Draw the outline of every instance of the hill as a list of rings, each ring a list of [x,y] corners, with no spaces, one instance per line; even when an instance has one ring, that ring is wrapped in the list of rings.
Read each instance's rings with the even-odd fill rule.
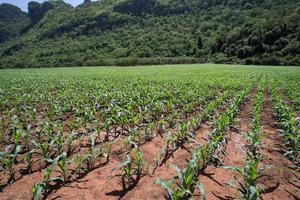
[[[87,1],[78,7],[74,8],[60,0],[53,0],[41,4],[34,2],[29,3],[29,14],[30,22],[21,34],[15,34],[5,39],[4,43],[0,44],[0,68],[19,67],[47,67],[97,65],[125,65],[204,62],[277,65],[300,65],[300,2],[296,0],[102,0],[95,2]]]
[[[3,3],[5,4],[0,4],[0,43],[2,43],[21,34],[22,30],[27,27],[30,23],[30,20],[27,14],[21,11],[22,10],[17,7],[9,4]]]

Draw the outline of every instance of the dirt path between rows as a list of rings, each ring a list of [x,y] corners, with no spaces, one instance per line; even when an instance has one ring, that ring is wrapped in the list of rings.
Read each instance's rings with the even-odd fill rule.
[[[261,196],[265,200],[287,200],[300,199],[300,191],[297,192],[297,187],[300,188],[300,174],[290,168],[294,164],[289,160],[283,156],[284,151],[282,145],[284,144],[280,136],[276,122],[276,116],[273,109],[272,105],[272,101],[269,93],[266,93],[262,115],[262,127],[263,125],[262,133],[264,134],[264,138],[262,140],[262,146],[261,153],[263,157],[262,164],[265,166],[271,163],[271,167],[263,172],[263,177],[258,180],[264,189],[268,192]]]
[[[155,184],[155,180],[159,178],[165,179],[173,177],[177,172],[168,166],[172,163],[179,163],[182,168],[186,163],[185,159],[187,159],[189,154],[184,147],[177,150],[167,162],[156,170],[154,175],[147,175],[138,182],[136,186],[127,190],[124,190],[118,178],[111,179],[112,169],[118,166],[121,160],[112,159],[110,163],[89,173],[86,177],[78,181],[71,183],[67,186],[61,188],[57,191],[52,193],[47,199],[62,199],[66,200],[81,199],[130,199],[154,199],[152,198],[164,199],[165,192],[161,186]],[[164,139],[160,137],[155,137],[152,141],[141,146],[140,149],[144,155],[144,159],[149,167],[153,164],[155,158],[159,153],[164,144]],[[206,129],[205,133],[209,131],[208,128],[201,128],[198,134]]]
[[[167,160],[167,162],[156,170],[153,176],[150,176],[140,181],[136,188],[126,195],[123,199],[130,200],[137,199],[135,200],[142,199],[165,199],[165,191],[162,186],[155,184],[155,181],[158,179],[168,180],[172,178],[177,175],[176,171],[171,167],[171,164],[176,164],[182,170],[188,163],[190,159],[192,153],[195,148],[198,144],[192,142],[185,144],[174,153],[171,158]],[[197,130],[196,137],[199,138],[204,138],[212,129],[212,127],[204,123],[198,132]]]
[[[241,107],[239,112],[237,116],[238,121],[237,128],[231,128],[231,130],[228,134],[228,142],[226,148],[226,155],[222,159],[225,166],[243,167],[246,155],[245,152],[247,142],[245,137],[247,133],[250,129],[251,123],[251,114],[253,106],[254,96],[256,91],[257,90],[253,89],[249,96]],[[235,173],[230,170],[226,170],[222,167],[208,166],[205,170],[199,177],[199,181],[204,185],[206,194],[206,198],[210,200],[221,200],[238,199],[237,190],[228,185],[228,182],[232,180],[234,183],[234,177]],[[200,194],[195,193],[195,198],[199,198]]]

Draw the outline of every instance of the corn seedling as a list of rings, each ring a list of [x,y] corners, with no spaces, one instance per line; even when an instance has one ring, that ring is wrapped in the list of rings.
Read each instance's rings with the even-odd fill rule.
[[[12,183],[15,179],[15,172],[16,174],[15,167],[16,159],[21,149],[21,145],[17,145],[15,149],[14,148],[13,153],[10,153],[9,146],[6,148],[5,152],[1,152],[1,157],[0,155],[1,161],[1,168],[5,171],[3,172],[9,175],[8,181],[7,179],[7,184],[8,184]]]
[[[113,172],[117,170],[120,170],[124,173],[115,175],[112,177],[121,177],[122,179],[122,181],[124,181],[128,183],[130,183],[134,181],[133,177],[134,173],[134,171],[132,167],[133,167],[132,164],[132,160],[130,156],[128,155],[125,157],[127,158],[124,162],[120,164],[118,168],[114,168],[113,171]]]
[[[135,148],[133,151],[135,163],[136,163],[136,168],[137,166],[135,174],[137,175],[137,179],[140,179],[142,175],[143,168],[145,164],[143,159],[143,155],[141,151],[139,151],[139,148]]]
[[[68,169],[68,165],[74,160],[68,160],[66,152],[63,152],[59,157],[58,155],[57,166],[58,166],[60,170],[59,172],[61,175],[63,182],[65,183],[69,181]]]
[[[202,184],[200,184],[197,180],[198,175],[199,171],[196,170],[200,168],[198,167],[198,163],[193,163],[198,161],[197,160],[193,160],[182,170],[181,170],[175,165],[173,165],[174,169],[177,171],[177,175],[174,179],[166,181],[160,180],[160,179],[156,181],[156,183],[162,186],[167,192],[167,198],[173,200],[178,200],[189,199],[194,191],[195,187],[199,188],[199,189],[202,194],[202,199],[206,199],[205,191],[204,190]]]
[[[144,133],[144,138],[146,141],[150,141],[153,137],[153,125],[154,127],[153,123],[149,123],[145,128]]]
[[[111,119],[106,119],[105,124],[104,122],[104,126],[105,132],[106,132],[104,141],[107,142],[105,141],[109,141],[111,127],[113,123],[113,120]]]
[[[140,137],[138,132],[136,128],[132,129],[132,130],[130,134],[125,141],[125,144],[127,151],[131,151],[129,150],[132,148],[132,144],[135,144],[137,140],[139,144],[140,142]]]
[[[257,179],[261,176],[262,171],[266,170],[265,169],[270,167],[271,166],[267,166],[259,167],[260,162],[260,158],[255,155],[250,154],[249,152],[247,155],[246,166],[245,164],[244,168],[234,167],[229,167],[227,166],[223,168],[228,169],[235,171],[233,172],[237,172],[240,176],[244,177],[244,186],[243,184],[239,182],[240,187],[242,188],[238,188],[235,184],[230,183],[230,185],[234,188],[235,188],[240,192],[242,199],[249,200],[255,200],[260,199],[260,195],[263,190],[262,189],[257,183]]]
[[[48,142],[38,143],[34,141],[32,141],[33,143],[36,147],[38,149],[42,152],[41,153],[43,160],[47,162],[47,161],[50,157],[51,149],[53,142],[49,143]]]
[[[23,160],[27,163],[27,167],[26,170],[28,173],[32,173],[32,168],[33,164],[38,160],[33,160],[33,155],[36,151],[37,150],[33,149],[31,150],[24,155]]]
[[[67,135],[64,140],[64,144],[66,145],[66,151],[68,157],[72,152],[74,150],[72,149],[72,145],[74,138],[75,137],[73,133],[68,135]]]
[[[63,180],[59,177],[51,178],[51,174],[53,173],[54,167],[52,164],[51,166],[47,168],[43,174],[44,180],[41,182],[35,184],[32,190],[34,200],[38,200],[42,199],[42,195],[45,199],[51,190],[51,182],[54,181],[61,181]]]
[[[63,140],[62,133],[59,131],[54,140],[55,145],[57,153],[57,155],[60,155],[62,153],[63,145]]]
[[[123,183],[124,182],[130,184],[137,181],[141,178],[143,170],[144,165],[145,163],[143,159],[143,154],[140,152],[138,147],[137,146],[134,150],[133,148],[133,156],[134,160],[132,159],[130,155],[128,155],[126,156],[126,160],[122,163],[120,164],[118,168],[114,168],[113,171],[119,170],[123,172],[120,174],[115,175],[112,177],[121,177]],[[136,178],[133,177],[136,176]]]
[[[167,124],[166,120],[160,120],[158,125],[157,126],[157,133],[160,134],[164,133],[164,132],[166,128],[166,124]]]
[[[176,124],[178,117],[178,113],[177,112],[173,112],[167,119],[168,125],[170,128],[174,127]]]
[[[2,168],[4,169],[4,173],[8,174],[9,176],[9,180],[8,178],[7,184],[9,184],[14,181],[15,170],[14,167],[14,159],[12,154],[8,154],[8,156],[7,154],[2,162]]]
[[[85,160],[86,159],[84,155],[75,155],[73,159],[75,163],[76,167],[75,172],[76,173],[80,176],[82,173],[83,167]]]
[[[189,131],[188,124],[189,123],[182,123],[180,126],[179,131],[175,133],[176,137],[176,142],[177,144],[181,144],[187,141],[191,138],[193,137],[193,133]]]

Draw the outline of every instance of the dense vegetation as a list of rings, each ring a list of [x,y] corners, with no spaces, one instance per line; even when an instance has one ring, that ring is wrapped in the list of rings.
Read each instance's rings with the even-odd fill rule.
[[[17,36],[21,34],[22,30],[28,26],[30,22],[30,20],[27,14],[21,11],[18,7],[8,4],[3,3],[5,4],[0,4],[0,43],[4,42],[9,39]]]
[[[116,0],[103,0],[95,2],[86,1],[81,5],[74,8],[60,0],[41,3],[29,3],[29,15],[31,22],[23,34],[0,45],[0,68],[19,67],[42,67],[65,66],[100,65],[129,65],[144,64],[205,62],[280,65],[300,65],[300,29],[299,25],[300,15],[300,2],[296,0],[228,0],[224,1],[216,0]]]

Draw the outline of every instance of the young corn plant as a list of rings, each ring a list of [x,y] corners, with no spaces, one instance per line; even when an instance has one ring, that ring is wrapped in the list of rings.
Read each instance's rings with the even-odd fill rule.
[[[123,172],[112,177],[121,177],[122,182],[125,183],[130,184],[128,185],[133,184],[139,181],[143,174],[143,170],[145,163],[143,159],[143,155],[140,151],[138,147],[136,147],[136,148],[132,150],[133,156],[133,158],[129,155],[126,156],[126,160],[122,163],[120,164],[118,168],[114,168],[113,171],[119,170]]]
[[[61,175],[61,176],[63,183],[67,183],[69,180],[68,168],[69,164],[71,164],[73,160],[69,160],[67,157],[67,153],[65,152],[62,153],[62,154],[58,156],[58,158],[56,162],[58,167],[59,167],[59,171],[58,171]]]
[[[190,122],[191,130],[195,132],[197,130],[200,128],[200,120],[197,118],[192,117],[190,120]]]
[[[125,145],[128,152],[129,151],[134,147],[133,143],[134,145],[137,141],[138,145],[140,142],[140,136],[137,130],[137,128],[133,128],[131,131],[130,135],[129,135],[125,141]]]
[[[260,132],[261,131],[257,131],[251,130],[253,131],[248,132],[247,136],[248,142],[249,140],[248,148],[250,152],[254,155],[258,154],[258,150],[260,145],[261,145],[262,135]]]
[[[19,153],[21,150],[21,145],[18,145],[11,150],[11,145],[7,146],[4,152],[0,152],[1,163],[1,167],[4,171],[4,173],[9,175],[9,177],[7,181],[7,184],[11,184],[14,180],[15,182],[15,174],[16,172],[15,165],[17,162],[17,157]]]
[[[154,107],[152,111],[153,118],[157,120],[161,117],[163,109],[164,109],[164,104],[159,101],[158,101],[154,103]]]
[[[89,170],[92,170],[94,166],[94,162],[96,157],[99,157],[97,156],[101,154],[100,153],[98,149],[96,149],[95,144],[95,139],[92,135],[89,139],[89,146],[90,144],[88,151],[85,156],[85,162],[87,166],[88,171]]]
[[[169,153],[169,145],[173,143],[173,142],[168,143],[166,142],[166,143],[161,149],[159,153],[154,159],[154,164],[152,166],[152,174],[154,173],[158,166],[164,165],[163,164],[167,157]],[[170,133],[169,136],[166,141],[169,141],[170,141],[171,135]]]
[[[160,156],[158,157],[162,160],[158,161],[161,163],[159,165],[161,166],[164,162],[170,153],[171,152],[177,149],[175,148],[178,148],[177,143],[177,138],[175,134],[169,133],[168,134],[168,135],[166,139],[165,145],[162,148],[160,152]]]
[[[35,160],[34,161],[33,156],[36,151],[37,150],[33,149],[29,151],[24,155],[23,159],[27,164],[26,168],[26,172],[31,173],[32,173],[32,169],[33,165],[37,160]]]
[[[34,200],[39,200],[43,198],[41,197],[45,198],[48,196],[51,191],[51,182],[54,181],[61,181],[63,180],[59,177],[51,178],[51,174],[53,173],[54,169],[54,165],[51,165],[51,166],[47,168],[43,174],[44,180],[41,182],[36,183],[32,189],[33,197]]]
[[[109,119],[106,119],[104,125],[103,124],[106,133],[105,135],[104,142],[105,142],[109,141],[111,126],[112,128],[113,121],[110,117]]]
[[[137,181],[138,180],[141,178],[143,170],[143,168],[145,164],[144,160],[143,159],[143,155],[141,151],[140,151],[138,147],[134,149],[133,150],[134,160],[136,165],[136,169],[135,173],[137,177]]]
[[[49,143],[47,141],[42,143],[39,143],[35,141],[32,141],[33,143],[36,147],[38,149],[42,152],[40,153],[43,159],[43,161],[48,162],[48,160],[50,157],[51,152],[51,148],[53,145],[53,141]]]
[[[153,137],[153,131],[154,125],[153,123],[149,123],[145,128],[144,133],[144,137],[145,141],[151,141]]]
[[[198,157],[199,161],[199,167],[203,168],[201,169],[199,169],[199,171],[204,170],[208,165],[211,160],[212,156],[215,155],[214,153],[217,146],[215,143],[216,142],[212,140],[212,141],[203,146],[195,151],[195,155]]]
[[[62,154],[63,146],[63,141],[62,132],[61,134],[60,130],[54,139],[54,142],[56,150],[57,155],[61,155]]]
[[[84,169],[83,168],[86,157],[84,155],[80,155],[76,154],[73,159],[75,163],[76,167],[75,169],[75,173],[79,175],[80,177],[81,175],[84,171]]]
[[[195,188],[198,188],[202,194],[202,199],[204,200],[206,199],[206,195],[202,184],[197,180],[199,174],[202,169],[200,161],[201,155],[200,149],[196,149],[194,152],[191,160],[186,167],[182,170],[177,166],[172,164],[173,168],[177,171],[177,177],[176,175],[173,179],[166,181],[160,180],[160,179],[156,181],[156,183],[162,186],[167,192],[167,199],[175,200],[179,200],[190,199],[193,192]]]
[[[165,181],[161,180],[157,180],[156,183],[157,184],[161,185],[167,192],[168,193],[166,197],[168,199],[173,200],[177,200],[188,199],[187,194],[190,195],[191,195],[191,192],[188,190],[184,190],[180,188],[177,188],[173,181],[174,180]]]
[[[184,123],[181,123],[178,133],[177,131],[175,135],[176,137],[176,143],[179,145],[184,143],[193,137],[193,133],[190,131],[188,127],[189,127],[188,123],[182,122]]]
[[[13,155],[9,154],[7,156],[6,154],[3,161],[2,159],[2,168],[4,169],[4,173],[9,175],[9,177],[7,181],[7,184],[11,184],[15,179],[15,175],[14,160]]]
[[[93,134],[97,135],[97,136],[96,140],[99,141],[101,140],[101,129],[102,131],[101,120],[98,118],[97,118],[93,121],[92,125],[93,123],[92,128],[93,126]]]
[[[178,113],[175,111],[172,112],[174,113],[171,113],[167,119],[168,124],[169,128],[173,128],[175,126],[178,119]]]
[[[20,143],[20,142],[22,138],[23,129],[17,128],[19,129],[16,129],[15,133],[13,135],[14,142],[15,148],[22,143]]]
[[[104,148],[96,148],[95,145],[95,139],[92,135],[89,139],[90,146],[85,156],[84,163],[86,164],[87,168],[89,171],[93,169],[94,167],[94,165],[98,158],[105,157],[106,159],[106,164],[109,160],[109,157],[112,146],[111,143],[107,143]]]
[[[76,136],[73,132],[72,134],[68,134],[64,139],[64,145],[66,146],[66,150],[67,156],[72,155],[70,154],[74,151],[74,147],[72,150],[72,147],[73,141]]]
[[[22,133],[22,139],[24,143],[23,144],[23,150],[27,150],[27,152],[30,148],[30,139],[31,139],[30,135],[30,131],[31,125],[28,125],[27,128],[26,132],[25,129]]]
[[[260,199],[260,196],[263,191],[262,187],[258,186],[257,180],[262,174],[262,173],[265,169],[271,167],[269,166],[264,166],[260,167],[260,157],[249,152],[247,155],[246,163],[244,167],[244,168],[226,166],[225,169],[229,169],[232,170],[240,175],[240,176],[244,178],[244,184],[238,181],[238,182],[241,187],[239,187],[232,183],[229,183],[232,187],[238,190],[240,194],[242,199],[247,200],[256,200]]]
[[[118,168],[114,168],[112,171],[120,170],[124,173],[115,175],[112,177],[120,177],[122,178],[122,182],[129,183],[135,182],[134,181],[134,177],[133,179],[134,172],[132,160],[130,156],[128,155],[127,154],[126,159],[124,162],[120,164]]]
[[[167,121],[163,119],[159,121],[159,125],[158,123],[156,130],[157,128],[157,133],[159,134],[163,134],[166,128]]]

